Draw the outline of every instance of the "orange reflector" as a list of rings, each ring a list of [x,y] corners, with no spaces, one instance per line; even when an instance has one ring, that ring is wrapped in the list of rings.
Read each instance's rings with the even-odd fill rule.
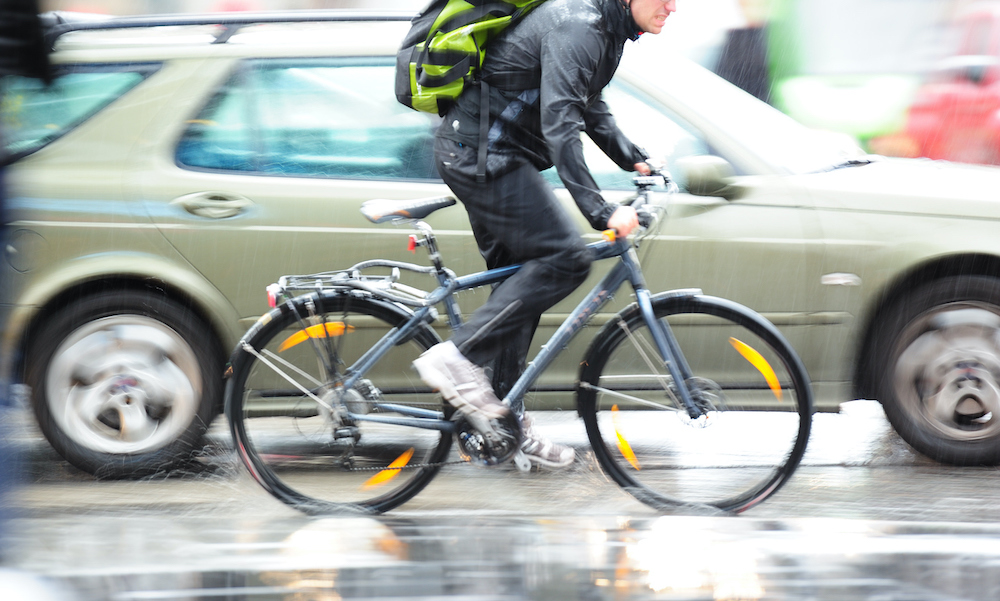
[[[618,406],[616,403],[612,408],[612,419],[617,439],[617,445],[619,450],[626,459],[637,471],[641,470],[636,457],[629,443],[622,434],[619,427]]]
[[[732,346],[763,375],[773,393],[778,401],[782,401],[782,392],[776,374],[767,361],[760,353],[748,345],[737,339],[730,337],[729,341]]]
[[[607,229],[602,232],[602,236],[606,241],[611,242],[616,242],[616,231],[613,229]]]
[[[380,471],[364,483],[362,489],[370,489],[381,485],[389,481],[398,476],[402,468],[406,466],[414,453],[414,449],[410,448],[396,459],[386,468]]]
[[[332,337],[343,335],[345,331],[353,331],[354,326],[346,326],[341,322],[327,322],[323,324],[318,324],[299,331],[285,339],[279,347],[278,351],[282,352],[311,338],[324,338],[328,335]]]

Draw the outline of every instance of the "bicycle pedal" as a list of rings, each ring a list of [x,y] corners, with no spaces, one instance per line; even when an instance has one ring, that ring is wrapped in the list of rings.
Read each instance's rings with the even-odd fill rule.
[[[512,459],[515,466],[520,473],[528,473],[531,471],[532,465],[529,459],[522,451],[518,450],[514,455]]]

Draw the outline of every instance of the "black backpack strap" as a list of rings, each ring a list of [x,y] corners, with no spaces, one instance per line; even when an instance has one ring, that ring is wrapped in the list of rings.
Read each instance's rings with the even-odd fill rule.
[[[437,64],[448,65],[453,62],[446,57],[439,62],[433,62],[428,58],[421,58],[425,56],[431,56],[425,51],[415,51],[420,52],[421,56],[417,58],[415,62],[418,66],[417,70],[416,80],[419,85],[426,87],[438,87],[446,85],[467,75],[472,64],[473,58],[467,55],[462,54],[460,59],[442,75],[430,75],[423,69],[419,67],[422,64]],[[440,55],[448,53],[434,53]],[[458,53],[451,53],[452,57]]]
[[[488,15],[495,17],[511,16],[517,9],[514,5],[501,2],[481,5],[470,10],[460,12],[450,19],[441,24],[428,38],[429,40],[435,34],[440,31],[449,32],[476,22]]]
[[[480,114],[480,136],[478,153],[477,170],[476,178],[477,182],[481,184],[486,182],[486,168],[490,113],[490,98],[489,85],[484,81],[480,80],[481,93]]]

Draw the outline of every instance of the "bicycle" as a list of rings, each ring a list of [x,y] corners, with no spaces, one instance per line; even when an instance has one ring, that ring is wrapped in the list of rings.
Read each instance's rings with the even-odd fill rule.
[[[226,409],[238,455],[254,479],[280,501],[311,515],[349,511],[385,512],[418,494],[446,464],[461,462],[495,465],[512,459],[521,470],[531,465],[518,452],[519,424],[493,422],[494,432],[480,432],[419,380],[410,362],[442,339],[433,328],[440,304],[452,329],[462,323],[455,293],[501,282],[521,268],[517,265],[460,276],[445,267],[432,228],[423,220],[436,210],[453,205],[453,197],[407,201],[371,200],[360,209],[372,223],[407,222],[419,232],[410,236],[410,250],[426,248],[431,265],[375,259],[335,272],[284,276],[267,288],[271,309],[252,326],[233,351],[227,372]],[[539,375],[627,280],[632,286],[636,301],[607,321],[593,339],[582,361],[575,389],[577,406],[595,457],[608,477],[634,496],[659,511],[695,504],[739,514],[775,493],[792,475],[804,454],[811,426],[813,406],[809,377],[794,350],[771,322],[744,306],[688,288],[654,295],[646,287],[635,248],[654,232],[667,207],[657,202],[678,190],[666,173],[635,177],[637,193],[631,203],[639,214],[642,233],[625,240],[606,232],[606,239],[588,244],[596,260],[618,258],[618,262],[556,330],[503,400],[520,416],[524,397]],[[401,281],[404,271],[409,278],[433,276],[438,286],[428,291]],[[451,454],[452,440],[458,443],[458,457]]]

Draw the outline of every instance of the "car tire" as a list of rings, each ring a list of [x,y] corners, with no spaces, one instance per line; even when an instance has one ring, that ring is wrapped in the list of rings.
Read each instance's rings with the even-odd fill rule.
[[[940,462],[957,465],[1000,465],[1000,301],[1000,279],[983,276],[955,276],[940,279],[924,285],[897,301],[878,323],[871,354],[877,397],[882,403],[889,421],[901,437],[917,451]]]
[[[208,327],[193,312],[160,293],[148,291],[117,290],[92,295],[76,301],[52,315],[36,333],[27,355],[26,383],[32,388],[32,403],[41,430],[52,446],[71,464],[100,478],[136,478],[167,470],[190,458],[220,406],[222,390],[222,359]]]

